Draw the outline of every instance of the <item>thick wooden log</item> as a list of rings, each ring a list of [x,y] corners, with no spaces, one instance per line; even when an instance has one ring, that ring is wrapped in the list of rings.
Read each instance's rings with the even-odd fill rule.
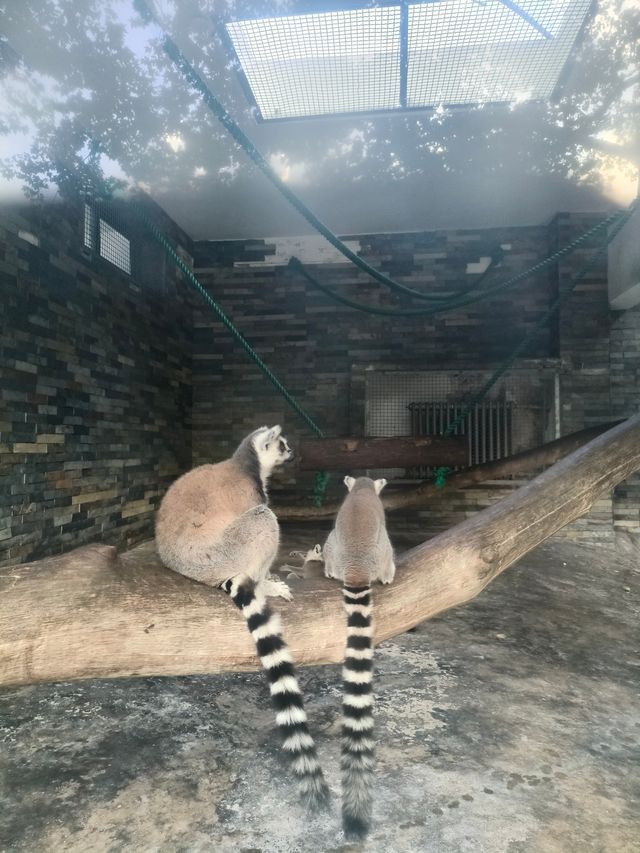
[[[301,442],[298,451],[298,464],[301,470],[335,470],[350,474],[351,472],[371,468],[386,468],[416,466],[450,466],[455,467],[468,464],[468,439],[463,436],[430,436],[425,437],[367,438],[348,438],[305,440]]]
[[[51,680],[142,675],[177,675],[258,668],[254,647],[240,614],[223,593],[192,582],[160,567],[150,547],[136,549],[116,558],[114,550],[104,546],[94,546],[57,558],[0,570],[0,683],[17,685]],[[400,556],[395,584],[374,591],[376,642],[401,633],[438,613],[474,598],[493,578],[563,526],[586,512],[597,498],[640,468],[640,415],[602,434],[509,496],[461,524]],[[296,660],[302,665],[341,661],[346,631],[339,587],[333,582],[320,579],[297,591],[293,602],[273,604],[282,613],[285,632]]]
[[[591,427],[563,437],[535,448],[496,461],[480,464],[448,475],[446,479],[446,487],[448,491],[462,489],[475,484],[522,474],[548,467],[602,433],[616,425],[619,421]],[[430,500],[438,498],[442,492],[432,480],[395,491],[385,490],[382,494],[383,503],[387,511],[423,506]],[[281,521],[308,521],[333,519],[339,508],[339,502],[328,502],[316,508],[307,501],[296,505],[285,505],[275,506],[274,510]]]

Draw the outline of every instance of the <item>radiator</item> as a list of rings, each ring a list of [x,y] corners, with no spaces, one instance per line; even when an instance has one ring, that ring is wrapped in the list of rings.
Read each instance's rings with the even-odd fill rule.
[[[411,421],[411,435],[416,436],[443,435],[452,422],[457,424],[449,434],[456,435],[464,435],[468,436],[469,465],[496,460],[512,454],[513,402],[501,401],[487,401],[470,407],[461,402],[413,402],[408,405]],[[417,476],[428,476],[428,469],[420,469]]]

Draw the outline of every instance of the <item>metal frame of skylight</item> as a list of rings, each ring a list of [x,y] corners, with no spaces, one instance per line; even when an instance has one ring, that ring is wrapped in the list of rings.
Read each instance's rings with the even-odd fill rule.
[[[343,11],[370,10],[376,8],[395,7],[400,9],[400,106],[392,108],[310,114],[264,118],[227,28],[228,23],[247,20],[229,16],[216,18],[216,30],[234,63],[240,86],[252,107],[257,123],[276,123],[298,121],[310,119],[338,119],[356,116],[388,116],[400,113],[430,112],[441,106],[455,110],[479,107],[497,107],[508,106],[513,100],[483,100],[460,103],[435,103],[427,105],[411,106],[407,105],[407,83],[409,68],[409,7],[414,6],[436,4],[443,0],[378,0],[374,6],[366,0],[344,0],[344,2],[327,2],[321,5],[308,4],[282,15],[274,15],[271,9],[263,15],[256,15],[249,20],[255,21]],[[571,51],[581,44],[587,26],[597,8],[597,0],[592,0],[585,12],[569,52],[559,72],[552,92],[547,98],[551,101],[556,100],[567,75]],[[523,20],[548,41],[554,38],[545,27],[512,0],[495,0]],[[541,96],[530,101],[544,100]]]

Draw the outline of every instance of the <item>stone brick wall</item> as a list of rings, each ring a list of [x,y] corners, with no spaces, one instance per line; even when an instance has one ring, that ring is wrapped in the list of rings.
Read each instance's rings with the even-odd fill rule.
[[[364,427],[364,376],[369,370],[490,369],[500,365],[549,305],[603,239],[601,234],[556,266],[522,283],[517,289],[436,317],[389,318],[366,315],[342,307],[285,269],[282,248],[259,240],[195,243],[196,269],[215,297],[277,375],[328,435],[361,435]],[[526,356],[528,365],[553,366],[560,372],[560,435],[637,411],[640,400],[640,382],[636,362],[640,347],[637,309],[620,318],[608,311],[604,255],[562,309],[534,338]],[[365,258],[407,286],[448,294],[461,293],[470,284],[466,266],[501,243],[509,247],[496,278],[504,279],[538,262],[598,221],[598,214],[558,215],[549,226],[349,237]],[[261,423],[281,422],[294,442],[310,433],[210,313],[195,309],[193,449],[195,464],[224,457],[244,434]],[[401,523],[418,522],[427,532],[436,532],[470,515],[522,484],[519,480],[492,482],[461,493],[443,493],[437,507],[408,515]],[[565,528],[564,536],[610,536],[614,523],[640,531],[637,490],[633,480],[616,489],[615,502],[604,496],[586,517]],[[394,299],[385,288],[336,258],[312,267],[315,276],[340,293],[358,301],[381,306],[417,307],[425,303]],[[283,498],[311,489],[310,477],[289,473],[273,485]],[[338,476],[331,481],[340,494]],[[304,238],[298,248],[305,251]]]
[[[497,367],[544,311],[555,286],[545,271],[518,287],[517,295],[499,295],[445,315],[421,317],[383,317],[360,314],[335,303],[282,266],[268,266],[268,256],[275,248],[259,241],[196,243],[197,273],[252,344],[328,435],[362,434],[364,403],[352,379],[352,373],[369,369],[425,370],[434,368]],[[194,344],[194,459],[197,463],[217,456],[235,442],[257,421],[282,419],[293,436],[305,434],[297,418],[234,343],[222,324],[206,310],[196,312]],[[452,295],[467,289],[472,279],[465,273],[467,262],[474,262],[500,244],[510,245],[500,274],[508,277],[544,258],[547,250],[546,227],[443,232],[353,237],[365,258],[406,285]],[[347,262],[314,266],[313,271],[321,281],[356,300],[381,307],[422,308],[425,303],[409,299],[399,300]],[[527,358],[547,358],[552,346],[547,328],[535,338]],[[238,267],[233,263],[266,260],[264,268]]]
[[[0,370],[0,564],[18,562],[59,552],[93,540],[128,546],[152,535],[153,510],[170,482],[191,464],[191,310],[174,270],[165,270],[156,250],[132,237],[132,249],[156,255],[158,281],[123,274],[113,265],[83,250],[84,210],[57,205],[5,211],[0,215],[0,301],[2,305]],[[188,253],[191,244],[158,209],[149,209]]]
[[[136,262],[130,277],[83,247],[83,210],[49,206],[0,213],[0,289],[2,338],[0,356],[0,565],[37,558],[95,540],[128,546],[152,535],[153,512],[170,482],[192,465],[224,458],[248,431],[262,424],[281,423],[293,442],[311,434],[216,318],[189,291],[175,267],[136,231],[130,234]],[[193,254],[200,278],[275,373],[328,436],[361,435],[365,429],[365,382],[370,371],[491,370],[501,365],[588,256],[590,246],[514,289],[441,315],[396,318],[365,315],[334,303],[284,266],[289,251],[314,264],[313,274],[337,291],[359,301],[383,307],[423,308],[425,303],[396,297],[306,237],[292,242],[287,250],[260,240],[192,243],[158,208],[148,208],[189,263]],[[638,411],[640,404],[640,308],[618,315],[607,310],[606,263],[602,260],[555,318],[537,333],[517,367],[560,374],[560,434]],[[499,281],[532,265],[597,221],[596,215],[560,215],[546,227],[355,236],[350,244],[372,263],[405,284],[443,295],[463,294],[479,268],[468,267],[500,245],[507,246]],[[437,504],[393,519],[397,530],[416,526],[427,536],[452,525],[515,489],[523,482],[516,478],[486,483],[462,492],[444,490]],[[613,529],[640,531],[640,479],[636,476],[599,501],[589,515],[564,529],[563,536],[610,536]],[[291,468],[275,480],[277,498],[301,500],[312,488],[312,475],[298,475]],[[342,495],[341,477],[333,476],[329,494]]]

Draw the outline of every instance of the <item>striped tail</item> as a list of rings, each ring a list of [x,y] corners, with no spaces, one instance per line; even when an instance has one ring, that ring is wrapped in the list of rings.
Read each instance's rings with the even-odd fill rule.
[[[343,670],[343,681],[344,689],[341,763],[342,779],[342,819],[345,836],[349,840],[363,839],[367,834],[371,824],[374,753],[373,728],[373,698],[372,689],[373,667],[373,645],[372,600],[370,587],[345,586],[343,590],[344,604],[347,614],[347,645]]]
[[[271,611],[265,597],[252,579],[246,575],[239,575],[224,582],[221,587],[231,598],[244,615],[249,630],[256,644],[258,655],[265,670],[269,684],[272,702],[276,712],[276,721],[283,737],[283,747],[290,760],[290,766],[298,781],[302,801],[309,809],[318,810],[326,808],[329,802],[329,790],[318,761],[314,742],[308,730],[302,695],[296,678],[291,654],[283,638],[279,616]]]

